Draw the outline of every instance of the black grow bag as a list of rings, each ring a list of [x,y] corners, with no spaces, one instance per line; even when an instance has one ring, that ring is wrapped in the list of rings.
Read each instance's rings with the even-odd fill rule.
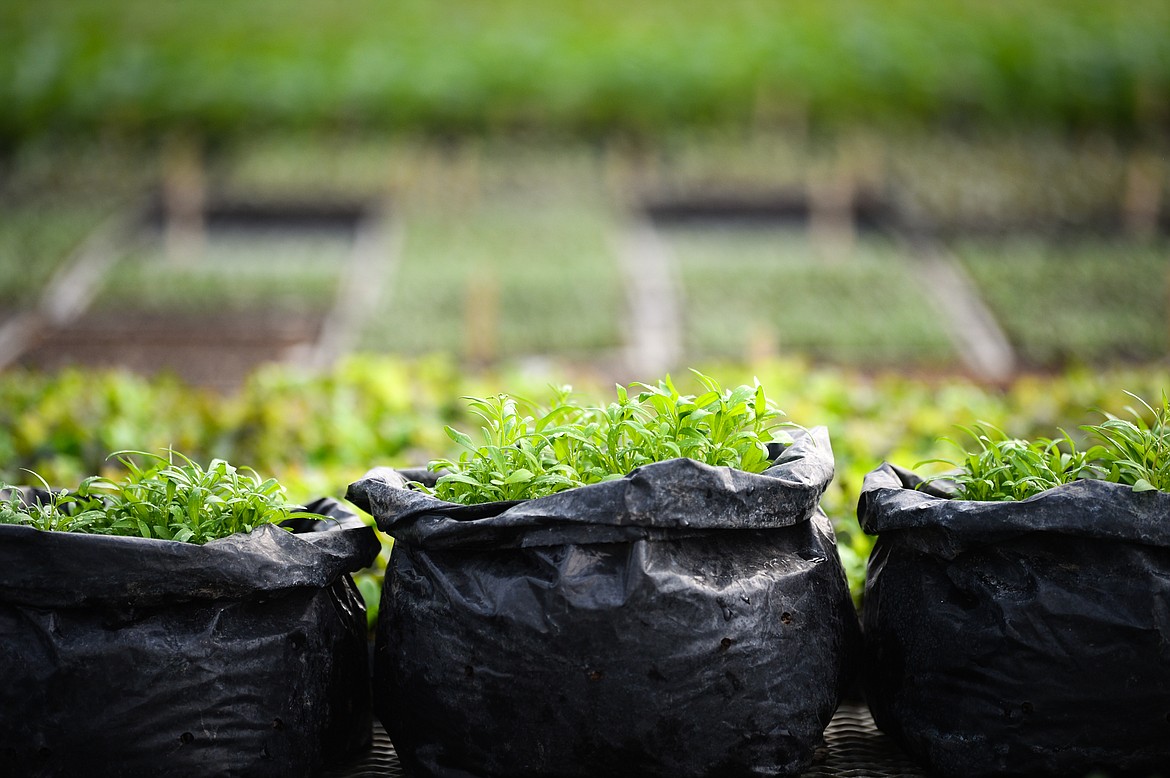
[[[1170,775],[1170,494],[1133,492],[1129,487],[1098,481],[1078,481],[1018,502],[966,502],[914,489],[922,482],[914,474],[885,465],[867,476],[857,514],[865,532],[879,535],[869,563],[863,611],[866,692],[876,723],[937,774],[945,776],[1036,775],[1084,775],[1099,769],[1111,774]]]
[[[347,572],[369,565],[380,549],[373,530],[329,499],[307,507],[332,519],[297,521],[296,534],[272,526],[199,545],[139,538],[44,532],[23,526],[0,526],[0,776],[300,776],[315,773],[325,762],[369,743],[371,726],[365,608]]]
[[[621,479],[524,502],[460,507],[405,489],[394,471],[373,474],[350,487],[350,499],[373,514],[381,528],[396,538],[378,621],[374,668],[374,705],[407,770],[414,776],[672,776],[795,775],[808,765],[843,691],[849,645],[857,627],[834,537],[817,502],[832,476],[832,456],[827,433],[800,436],[765,474],[755,475],[681,459],[644,466]]]

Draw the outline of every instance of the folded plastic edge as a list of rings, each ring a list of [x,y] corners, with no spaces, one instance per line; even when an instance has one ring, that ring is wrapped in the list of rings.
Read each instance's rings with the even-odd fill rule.
[[[1132,542],[1159,547],[1170,547],[1170,494],[1159,492],[1136,492],[1129,486],[1097,480],[1085,479],[1055,487],[1022,501],[987,502],[952,499],[939,489],[923,488],[922,478],[911,471],[885,463],[865,476],[857,508],[857,518],[862,530],[871,535],[903,531],[943,531],[952,537],[983,541],[1035,532],[1044,532]]]
[[[558,531],[567,531],[579,538],[582,527],[595,526],[598,540],[612,536],[616,541],[635,536],[641,531],[682,529],[690,531],[732,527],[725,523],[706,521],[702,501],[722,494],[741,508],[746,518],[733,526],[746,529],[791,525],[809,519],[834,474],[834,460],[827,428],[817,427],[795,433],[793,443],[780,453],[775,464],[762,473],[754,474],[682,459],[653,463],[636,469],[620,479],[594,484],[531,500],[466,506],[449,503],[407,488],[408,479],[399,471],[377,467],[349,487],[346,499],[373,516],[379,527],[401,541],[458,543],[461,535],[467,542],[482,543],[504,534],[540,530],[547,536],[541,543],[555,543]],[[665,513],[646,507],[669,502],[673,507]],[[513,537],[500,540],[506,545],[530,545]]]

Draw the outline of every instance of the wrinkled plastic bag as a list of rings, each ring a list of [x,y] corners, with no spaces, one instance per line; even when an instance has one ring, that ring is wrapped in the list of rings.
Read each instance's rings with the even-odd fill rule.
[[[396,539],[380,610],[374,665],[374,706],[407,770],[415,776],[731,776],[794,775],[807,766],[842,695],[856,622],[830,524],[817,505],[834,469],[828,435],[821,429],[798,437],[765,474],[750,474],[682,459],[646,465],[623,478],[528,501],[459,507],[408,489],[395,471],[375,472],[350,487],[349,499],[374,515],[380,527]]]
[[[866,654],[863,676],[875,722],[938,775],[961,776],[1121,773],[1170,775],[1170,493],[1135,493],[1127,486],[1085,479],[1018,502],[950,501],[940,489],[915,490],[922,481],[912,473],[885,465],[867,476],[857,514],[864,531],[879,535],[870,559],[863,608]]]
[[[370,740],[369,665],[364,606],[347,572],[369,565],[380,549],[374,531],[330,499],[306,507],[327,520],[294,520],[296,534],[271,525],[200,545],[158,540],[40,531],[23,526],[0,525],[0,776],[310,776],[326,762],[366,746]]]

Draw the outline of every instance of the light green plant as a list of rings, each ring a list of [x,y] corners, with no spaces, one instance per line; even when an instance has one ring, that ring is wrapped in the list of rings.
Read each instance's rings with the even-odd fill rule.
[[[1102,479],[1132,486],[1134,491],[1170,491],[1170,398],[1163,392],[1160,406],[1156,408],[1135,394],[1126,392],[1129,396],[1138,401],[1152,419],[1149,423],[1139,409],[1126,408],[1134,420],[1125,419],[1106,413],[1103,423],[1082,427],[1100,441],[1099,452],[1104,471]]]
[[[44,487],[44,495],[26,494],[21,490],[0,482],[0,524],[29,526],[43,531],[86,532],[91,527],[104,521],[105,515],[99,500],[63,490],[53,491],[40,476],[33,474]]]
[[[447,425],[446,430],[449,437],[467,451],[456,460],[440,459],[430,462],[429,469],[447,471],[436,483],[434,494],[445,500],[467,504],[496,501],[525,499],[538,494],[550,494],[582,484],[580,475],[567,464],[557,462],[552,447],[554,441],[569,434],[556,422],[567,415],[581,412],[567,403],[567,391],[561,390],[554,395],[555,399],[565,398],[565,404],[558,402],[535,417],[528,411],[533,407],[527,401],[501,394],[486,398],[468,398],[470,411],[484,423],[481,429],[482,443],[477,443],[468,435]],[[569,440],[560,440],[558,449],[563,452],[573,445]]]
[[[481,442],[449,426],[446,434],[464,450],[457,460],[440,459],[430,462],[430,470],[444,473],[430,492],[441,499],[462,504],[529,499],[620,477],[642,465],[683,456],[712,465],[732,467],[758,473],[770,466],[767,443],[772,442],[782,414],[772,403],[759,383],[724,390],[714,379],[693,370],[704,391],[698,395],[682,395],[668,376],[655,386],[639,383],[616,387],[617,401],[596,408],[575,403],[568,386],[555,390],[548,405],[542,406],[504,394],[486,398],[467,398],[472,412],[482,421]]]
[[[972,452],[950,439],[945,439],[963,451],[960,462],[943,459],[930,459],[918,464],[941,463],[955,467],[955,472],[926,478],[926,484],[945,478],[955,484],[955,498],[978,501],[999,501],[1022,500],[1061,484],[1069,483],[1081,477],[1093,477],[1099,472],[1093,461],[1098,449],[1078,450],[1074,441],[1064,431],[1059,439],[1039,438],[1031,440],[1012,438],[994,425],[984,423],[962,428],[978,445]]]
[[[126,469],[125,477],[115,480],[97,475],[83,480],[76,490],[50,491],[45,499],[27,499],[13,488],[0,506],[0,523],[21,524],[44,530],[143,537],[199,544],[240,532],[250,532],[263,524],[278,523],[289,518],[318,518],[312,514],[292,510],[285,502],[284,490],[275,479],[264,479],[252,469],[236,467],[221,459],[213,459],[206,468],[172,449],[166,457],[141,451],[120,451],[110,455]]]

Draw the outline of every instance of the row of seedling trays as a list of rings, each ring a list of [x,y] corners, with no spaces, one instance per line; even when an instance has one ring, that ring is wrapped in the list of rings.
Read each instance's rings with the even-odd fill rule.
[[[346,495],[396,541],[382,594],[371,672],[364,605],[348,574],[372,563],[380,545],[373,529],[332,499],[292,509],[276,482],[218,460],[205,467],[176,454],[118,453],[124,476],[91,478],[69,491],[7,489],[0,517],[0,773],[20,775],[308,775],[369,745],[373,709],[410,776],[699,776],[798,775],[808,767],[836,708],[858,678],[878,725],[933,773],[948,776],[1114,773],[1151,774],[1170,764],[1170,451],[1168,402],[1085,429],[1096,443],[1079,451],[1070,439],[1020,441],[978,426],[952,480],[926,479],[886,463],[869,474],[857,512],[863,529],[877,535],[859,624],[820,497],[834,474],[829,433],[788,424],[760,385],[725,388],[699,374],[700,393],[683,395],[670,380],[621,387],[611,403],[590,407],[560,389],[539,406],[504,395],[469,400],[482,429],[447,432],[463,453],[417,470],[372,469]]]
[[[45,370],[71,364],[126,365],[143,372],[171,370],[190,382],[233,390],[263,361],[286,361],[314,367],[349,349],[460,353],[471,364],[552,352],[605,363],[653,333],[637,315],[668,303],[674,312],[655,351],[721,359],[729,354],[806,353],[818,358],[870,366],[886,362],[950,368],[962,363],[982,377],[1000,380],[1010,374],[1017,354],[1022,365],[1042,366],[1077,359],[1151,358],[1164,352],[1162,285],[1135,281],[1163,272],[1162,237],[1148,245],[1115,240],[1126,233],[1115,218],[1025,229],[1007,224],[956,224],[936,235],[901,212],[897,192],[789,190],[721,196],[717,193],[646,196],[628,215],[651,226],[667,256],[661,278],[645,292],[614,271],[606,209],[577,203],[533,210],[528,202],[497,203],[463,213],[403,217],[393,231],[398,241],[409,230],[398,273],[397,248],[374,227],[387,218],[378,208],[336,201],[248,201],[187,194],[174,186],[95,253],[101,270],[78,278],[74,288],[16,348],[5,349],[0,327],[0,367],[9,360]],[[958,291],[926,272],[939,265],[957,268],[948,277],[972,276]],[[627,360],[631,374],[654,372],[674,359]],[[1056,234],[1084,241],[1083,246],[1042,249]],[[956,315],[985,301],[986,317]],[[1167,220],[1159,215],[1152,236],[1165,236]],[[634,256],[634,271],[645,272],[646,256]],[[368,305],[354,299],[353,289],[372,295]],[[990,245],[973,239],[999,235]]]

